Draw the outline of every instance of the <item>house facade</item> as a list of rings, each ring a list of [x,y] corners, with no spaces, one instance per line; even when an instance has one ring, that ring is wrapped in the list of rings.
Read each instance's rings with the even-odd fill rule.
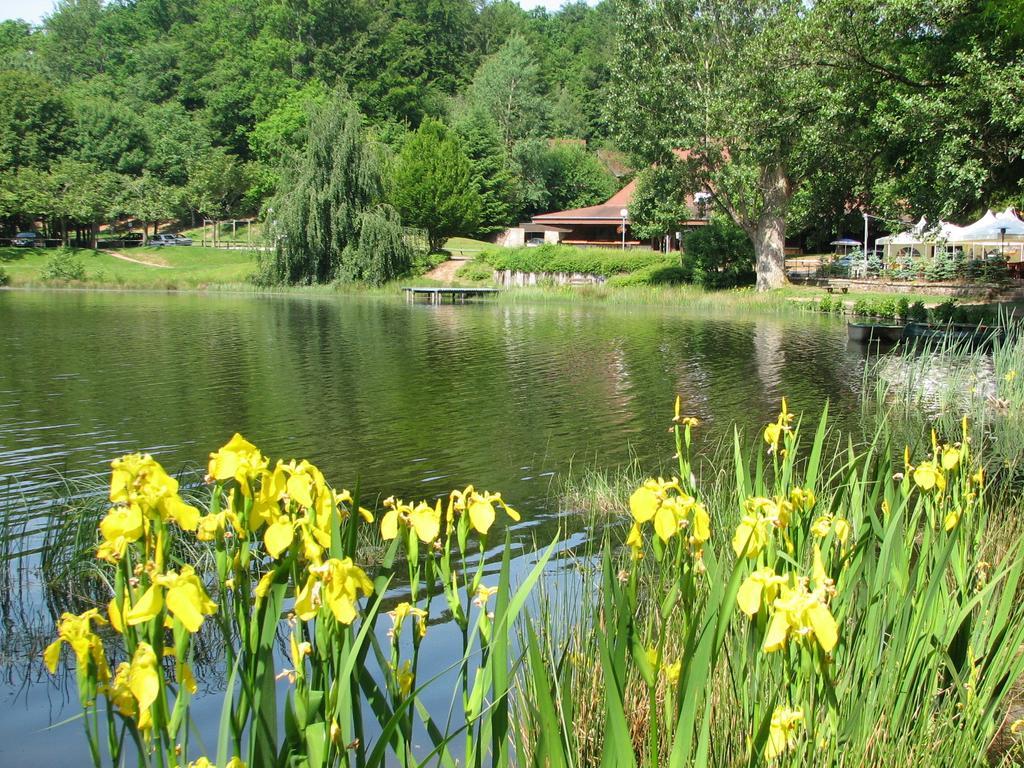
[[[499,244],[514,247],[526,244],[536,244],[540,241],[585,247],[609,247],[650,248],[660,250],[680,250],[683,235],[690,230],[707,224],[706,199],[700,194],[688,196],[687,202],[693,218],[678,223],[676,230],[646,241],[636,238],[631,231],[629,212],[637,182],[633,180],[605,202],[597,205],[536,215],[532,219],[506,231],[498,240]]]

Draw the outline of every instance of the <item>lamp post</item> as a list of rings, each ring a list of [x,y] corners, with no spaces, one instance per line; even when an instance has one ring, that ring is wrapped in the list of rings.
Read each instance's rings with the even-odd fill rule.
[[[619,211],[621,219],[621,249],[624,250],[625,248],[626,232],[626,222],[628,215],[628,208],[623,208]]]
[[[1005,235],[1008,228],[1004,226],[1000,228],[1000,260],[1005,262],[1004,243]]]

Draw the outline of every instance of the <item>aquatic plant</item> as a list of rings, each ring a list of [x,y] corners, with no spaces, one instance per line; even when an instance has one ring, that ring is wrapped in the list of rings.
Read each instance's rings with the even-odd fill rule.
[[[1024,670],[1024,606],[1017,600],[1024,563],[1020,534],[995,536],[998,493],[977,460],[967,418],[951,433],[932,433],[926,445],[895,452],[882,429],[866,447],[829,447],[827,407],[807,446],[801,422],[783,400],[779,415],[761,431],[753,454],[734,436],[730,471],[705,474],[692,459],[692,435],[700,422],[681,412],[678,399],[670,423],[677,455],[672,477],[645,477],[632,488],[621,520],[581,562],[575,590],[537,589],[555,544],[541,551],[517,588],[512,587],[508,538],[496,579],[485,565],[486,543],[498,519],[520,517],[501,495],[468,487],[428,502],[386,498],[376,517],[347,492],[334,490],[308,461],[271,462],[239,435],[209,458],[210,502],[201,511],[150,456],[135,454],[115,460],[96,554],[113,588],[109,604],[63,614],[45,660],[55,670],[65,644],[71,649],[93,762],[124,763],[131,743],[140,765],[214,765],[198,746],[191,713],[196,640],[205,625],[221,634],[226,685],[216,751],[216,765],[637,765],[797,765],[980,764],[1005,718],[1006,703]],[[449,668],[426,680],[421,669],[438,605],[453,622],[459,642]],[[356,542],[362,527],[376,528],[389,547],[378,569],[360,561]],[[425,692],[453,674],[455,719],[427,708]],[[181,538],[201,542],[212,551],[212,569],[205,573],[172,552]],[[276,683],[288,681],[282,701]]]
[[[86,733],[94,765],[123,763],[130,743],[141,766],[211,765],[209,755],[197,755],[195,727],[189,708],[197,689],[194,672],[195,638],[208,621],[222,634],[226,688],[217,743],[216,765],[384,765],[397,756],[403,766],[438,756],[451,763],[450,743],[461,734],[463,764],[479,766],[490,753],[507,756],[509,660],[508,630],[551,554],[545,551],[516,591],[510,584],[508,546],[496,584],[485,584],[483,552],[497,513],[519,516],[499,495],[468,488],[452,492],[445,505],[387,500],[379,531],[392,545],[373,579],[355,559],[359,527],[375,523],[348,491],[335,491],[310,462],[271,462],[238,434],[210,458],[207,476],[213,490],[206,510],[185,502],[176,481],[149,455],[131,454],[112,462],[108,510],[99,522],[100,542],[95,555],[110,574],[113,596],[106,605],[60,616],[57,639],[44,651],[46,665],[55,672],[65,645],[72,649]],[[451,671],[459,679],[464,723],[444,734],[419,701],[418,658],[434,596],[442,596],[462,632],[463,652]],[[401,552],[408,569],[408,598],[391,609],[390,649],[383,647],[374,631]],[[179,538],[198,540],[211,547],[214,566],[208,577],[172,554]],[[413,732],[424,727],[431,742],[426,755],[413,756]],[[411,631],[413,655],[403,659],[401,637]],[[278,700],[277,681],[286,678],[291,686],[284,701]],[[283,658],[274,651],[279,639],[287,650]],[[368,728],[364,708],[373,714],[374,726]]]
[[[896,458],[882,432],[865,448],[850,447],[826,462],[827,409],[806,452],[799,423],[784,405],[759,437],[760,449],[752,458],[735,438],[732,480],[724,509],[715,490],[705,495],[695,483],[689,456],[691,421],[674,414],[678,475],[646,480],[629,498],[618,551],[609,537],[594,580],[581,579],[583,596],[553,597],[529,637],[528,677],[517,703],[525,715],[520,751],[535,763],[557,765],[892,765],[901,764],[982,765],[996,733],[1010,733],[1004,718],[1010,690],[1023,672],[1024,613],[1017,600],[1022,568],[1020,535],[991,537],[1000,526],[985,473],[975,462],[966,419],[947,442],[933,434],[926,448]],[[578,623],[561,630],[553,617],[578,609]],[[699,511],[710,510],[709,528]]]

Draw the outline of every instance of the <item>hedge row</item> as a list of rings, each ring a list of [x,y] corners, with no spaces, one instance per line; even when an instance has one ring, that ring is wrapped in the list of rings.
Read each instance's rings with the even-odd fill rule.
[[[629,250],[597,248],[583,248],[546,244],[534,247],[488,249],[481,258],[498,270],[509,270],[525,272],[570,273],[592,274],[608,277],[620,274],[632,273],[665,262],[665,255],[646,249]]]

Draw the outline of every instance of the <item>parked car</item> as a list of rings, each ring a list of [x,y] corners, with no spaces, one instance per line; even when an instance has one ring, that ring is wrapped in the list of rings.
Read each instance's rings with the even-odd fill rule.
[[[11,241],[13,246],[20,247],[34,247],[43,245],[44,241],[36,232],[22,232],[17,234]]]
[[[526,240],[525,243],[526,247],[537,247],[543,245],[546,241],[541,237],[534,237]]]
[[[192,240],[179,234],[173,233],[156,234],[149,240],[149,244],[153,246],[185,246],[192,245]]]

